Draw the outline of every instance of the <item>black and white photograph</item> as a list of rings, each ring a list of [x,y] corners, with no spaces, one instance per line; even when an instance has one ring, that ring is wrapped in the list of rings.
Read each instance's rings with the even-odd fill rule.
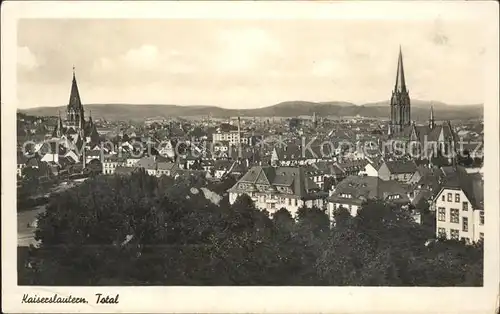
[[[75,17],[61,15],[18,18],[9,61],[3,52],[8,40],[2,40],[2,95],[9,85],[10,97],[2,100],[2,126],[9,118],[10,128],[2,128],[2,169],[2,200],[2,222],[11,226],[1,234],[17,247],[10,272],[18,293],[17,305],[44,303],[73,312],[79,304],[92,311],[110,311],[110,306],[141,302],[119,292],[121,288],[141,288],[225,287],[229,289],[268,287],[282,292],[281,302],[293,304],[297,294],[286,297],[286,288],[372,287],[497,288],[482,293],[490,301],[459,306],[493,311],[498,293],[498,155],[498,67],[490,61],[498,56],[498,6],[442,7],[415,10],[413,19],[407,9],[394,5],[394,17],[389,11],[360,14],[331,3],[322,9],[311,2],[303,16],[272,18],[271,13],[238,18],[250,3],[242,3],[235,12],[189,16],[142,18],[117,12]],[[13,62],[14,77],[4,74],[4,62]],[[336,6],[354,15],[352,19],[333,12]],[[6,210],[16,220],[5,221]],[[375,311],[377,302],[364,304]],[[82,286],[92,292],[78,292]]]

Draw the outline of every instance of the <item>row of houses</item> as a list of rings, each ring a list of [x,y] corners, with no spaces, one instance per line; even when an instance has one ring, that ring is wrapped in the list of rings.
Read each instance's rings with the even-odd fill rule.
[[[311,207],[316,206],[326,210],[333,223],[334,211],[341,207],[347,209],[351,215],[356,216],[363,203],[369,200],[381,200],[401,207],[410,211],[417,223],[421,223],[420,207],[424,206],[436,213],[436,235],[471,242],[476,242],[484,238],[483,180],[480,174],[467,172],[466,168],[453,166],[432,169],[427,167],[404,168],[402,174],[389,171],[389,176],[368,176],[350,175],[340,180],[329,193],[324,191],[305,168],[300,166],[255,166],[250,168],[228,192],[230,203],[234,203],[239,195],[246,194],[250,196],[258,208],[268,211],[271,215],[281,208],[286,208],[294,217],[301,206]],[[387,170],[392,168],[386,164]]]

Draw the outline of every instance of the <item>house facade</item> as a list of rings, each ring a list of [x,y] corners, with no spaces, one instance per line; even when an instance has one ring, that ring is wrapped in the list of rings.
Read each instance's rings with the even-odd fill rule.
[[[271,215],[281,208],[286,208],[294,217],[301,206],[311,207],[315,206],[322,209],[326,204],[325,199],[326,195],[320,189],[307,175],[304,169],[299,167],[288,167],[254,166],[248,170],[238,182],[233,187],[228,190],[229,194],[229,201],[232,205],[240,195],[247,194],[254,201],[257,208],[268,211]]]
[[[467,243],[477,242],[483,239],[485,230],[484,225],[483,186],[482,180],[476,176],[460,172],[460,169],[457,174],[452,175],[447,178],[441,189],[434,199],[434,207],[436,211],[436,237],[444,237],[448,239],[463,240]]]

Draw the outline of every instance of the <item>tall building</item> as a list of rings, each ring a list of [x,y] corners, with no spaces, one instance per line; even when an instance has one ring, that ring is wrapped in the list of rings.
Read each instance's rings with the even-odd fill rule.
[[[401,47],[400,46],[395,85],[390,102],[391,109],[390,120],[390,124],[388,130],[389,136],[394,139],[398,139],[416,143],[420,143],[417,150],[423,153],[422,158],[430,158],[432,154],[436,154],[436,150],[442,153],[454,153],[457,146],[457,140],[455,132],[449,120],[439,125],[435,121],[433,106],[430,107],[430,114],[427,125],[419,125],[411,121],[411,107],[408,89],[406,85]],[[447,155],[451,159],[453,155]]]
[[[395,85],[390,102],[391,110],[391,114],[389,130],[389,134],[395,134],[400,133],[403,129],[411,124],[411,110],[410,99],[408,91],[405,80],[403,61],[402,52],[400,47],[398,62],[397,67],[396,80]]]
[[[64,122],[60,115],[56,126],[52,133],[52,137],[61,139],[70,140],[74,143],[79,143],[90,142],[95,143],[99,142],[99,136],[95,125],[90,116],[88,121],[85,120],[84,108],[81,101],[75,73],[75,69],[73,66],[73,75],[69,101],[66,110],[66,118]]]
[[[75,69],[73,66],[73,75],[72,84],[71,88],[69,101],[67,107],[67,112],[66,125],[68,128],[72,128],[76,131],[84,127],[85,122],[84,117],[84,109],[81,100],[76,79],[75,73]]]

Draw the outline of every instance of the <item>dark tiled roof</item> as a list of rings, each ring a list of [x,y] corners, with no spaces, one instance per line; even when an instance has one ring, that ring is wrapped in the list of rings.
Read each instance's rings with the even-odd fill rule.
[[[412,161],[387,161],[385,163],[390,172],[390,173],[394,174],[413,173],[417,170],[417,168],[416,164]]]
[[[416,125],[411,125],[405,128],[402,133],[403,137],[412,139],[413,140],[418,140],[423,143],[427,137],[428,142],[438,141],[442,132],[443,135],[443,140],[447,142],[451,140],[456,142],[456,136],[452,126],[449,121],[440,125],[435,125],[432,129],[427,125],[418,126]]]
[[[483,208],[484,190],[484,183],[482,179],[480,174],[469,174],[464,167],[443,167],[442,170],[446,174],[443,179],[442,186],[444,188],[454,188],[461,189],[465,194],[471,203],[473,207],[478,208]]]
[[[388,200],[388,197],[395,195],[399,195],[397,202],[405,203],[409,202],[405,188],[402,184],[396,181],[383,181],[377,177],[363,176],[365,177],[355,176],[349,176],[338,184],[333,194],[329,199],[334,202],[345,203],[360,204],[369,199],[377,199]],[[346,198],[342,196],[344,194],[351,195],[351,198]]]
[[[336,165],[344,172],[357,171],[361,170],[367,165],[368,161],[364,159],[360,160],[355,160],[337,163]]]
[[[285,186],[291,188],[292,194],[298,197],[306,197],[311,193],[319,191],[319,187],[306,175],[304,168],[296,167],[276,167],[276,168],[269,166],[254,166],[248,171],[243,176],[229,191],[241,191],[239,188],[239,183],[248,183],[254,186],[259,185],[272,187],[275,189],[279,186]]]

